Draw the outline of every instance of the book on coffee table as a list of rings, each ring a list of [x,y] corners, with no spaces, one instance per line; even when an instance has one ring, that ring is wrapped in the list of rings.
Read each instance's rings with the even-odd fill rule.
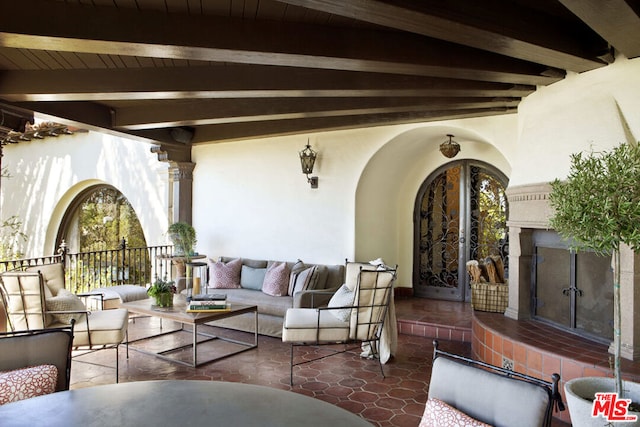
[[[231,310],[231,306],[229,303],[219,304],[196,304],[192,301],[187,307],[187,313],[210,312],[223,312]]]

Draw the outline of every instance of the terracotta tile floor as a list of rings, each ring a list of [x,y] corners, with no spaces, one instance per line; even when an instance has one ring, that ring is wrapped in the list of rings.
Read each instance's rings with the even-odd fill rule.
[[[259,336],[259,347],[197,368],[188,367],[165,361],[130,349],[127,361],[123,345],[120,351],[120,382],[160,379],[229,381],[264,385],[307,395],[326,401],[358,414],[377,426],[418,426],[426,402],[433,347],[431,338],[399,334],[397,355],[384,368],[386,379],[381,376],[377,361],[362,359],[357,352],[341,354],[294,368],[294,387],[289,387],[289,368],[290,346],[275,338]],[[418,299],[396,299],[397,317],[422,323],[445,322],[464,327],[471,325],[471,311],[467,304]],[[71,378],[71,389],[114,383],[114,350],[105,350],[73,358]],[[154,318],[140,318],[130,323],[129,333],[131,340],[159,330],[159,320]],[[144,342],[144,348],[155,350],[191,340],[191,334],[183,332]],[[451,341],[441,341],[441,348],[456,353],[469,355],[471,344]],[[251,335],[206,326],[206,331],[251,340]],[[203,344],[198,347],[200,355],[207,357],[214,352],[218,341]],[[324,350],[313,351],[305,347],[298,347],[295,355],[310,357]],[[176,324],[165,321],[162,326],[167,330]],[[189,357],[190,353],[177,353],[175,357]]]

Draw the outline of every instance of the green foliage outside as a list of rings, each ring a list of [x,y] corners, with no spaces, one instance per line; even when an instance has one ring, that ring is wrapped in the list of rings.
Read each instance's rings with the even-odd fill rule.
[[[95,191],[81,205],[79,211],[80,252],[117,249],[120,244],[121,239],[125,237],[128,247],[145,247],[146,243],[142,228],[132,207],[126,198],[118,191],[109,187],[102,187]]]
[[[187,256],[193,255],[194,248],[197,242],[195,229],[189,224],[185,222],[177,222],[170,225],[168,229],[168,233],[175,247],[175,254]]]
[[[19,250],[20,243],[27,241],[27,235],[21,231],[22,223],[17,216],[12,216],[0,223],[0,261],[12,260],[21,258],[25,255]]]
[[[563,236],[572,242],[571,247],[576,250],[589,249],[601,255],[613,254],[614,294],[614,373],[616,380],[616,392],[622,394],[620,363],[621,339],[620,276],[620,244],[626,244],[636,251],[640,250],[640,147],[637,143],[632,145],[622,144],[609,151],[572,154],[570,173],[565,181],[555,180],[551,185],[550,204],[556,211],[550,222],[551,226]]]
[[[501,243],[506,237],[505,233],[507,216],[507,202],[503,185],[497,180],[489,175],[483,175],[479,183],[478,194],[478,207],[479,212],[478,225],[478,250],[477,259],[483,259],[491,255],[500,255],[499,250]]]

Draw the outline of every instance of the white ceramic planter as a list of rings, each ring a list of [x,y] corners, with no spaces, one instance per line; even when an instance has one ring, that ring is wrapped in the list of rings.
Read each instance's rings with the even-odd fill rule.
[[[634,422],[617,422],[609,424],[603,416],[595,418],[591,416],[593,404],[592,400],[596,392],[615,392],[614,378],[590,377],[572,379],[565,384],[564,389],[573,427],[601,427],[609,425],[624,427],[640,426],[640,413],[634,412],[629,414],[638,415],[638,421]],[[629,398],[636,402],[640,402],[640,384],[626,381],[622,384],[626,391],[625,398]]]

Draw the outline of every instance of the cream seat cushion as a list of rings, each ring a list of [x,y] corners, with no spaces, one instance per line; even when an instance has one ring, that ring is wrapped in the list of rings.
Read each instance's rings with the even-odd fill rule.
[[[321,310],[310,308],[292,308],[287,310],[284,320],[282,338],[283,342],[298,342],[302,343],[323,342],[339,342],[348,340],[349,336],[350,322],[339,320],[327,310]],[[317,329],[320,322],[321,328]],[[320,318],[318,322],[318,315]]]
[[[91,343],[93,346],[98,345],[105,345],[124,342],[128,323],[128,310],[120,308],[118,309],[91,311],[88,317],[89,328],[91,332]],[[89,345],[89,336],[87,332],[87,322],[83,319],[75,324],[74,331],[74,339],[73,343],[74,347],[79,346],[85,346]],[[64,326],[63,323],[50,325],[50,327],[57,327]]]

